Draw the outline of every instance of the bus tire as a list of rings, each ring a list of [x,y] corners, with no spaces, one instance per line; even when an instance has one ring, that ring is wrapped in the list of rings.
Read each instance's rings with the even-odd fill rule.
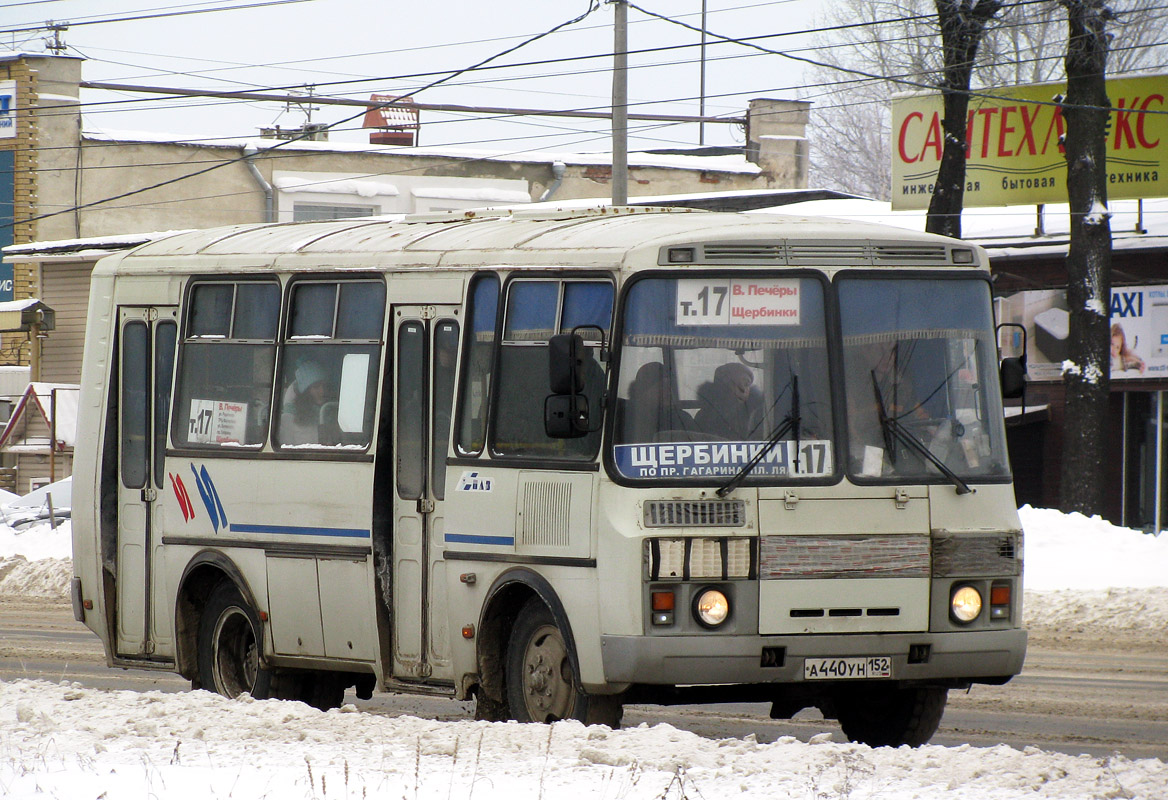
[[[202,687],[233,699],[246,692],[256,699],[268,699],[272,694],[273,673],[261,665],[261,629],[257,615],[233,583],[223,581],[214,588],[208,598],[199,622],[197,643],[198,653],[199,681]]]
[[[321,711],[327,711],[339,707],[343,704],[346,687],[346,682],[340,674],[323,671],[306,672],[301,678],[299,686],[293,697]]]
[[[866,688],[856,691],[847,691],[838,701],[837,716],[843,732],[850,740],[874,747],[885,746],[898,747],[902,745],[916,747],[926,744],[937,730],[946,706],[948,689],[939,687],[887,688]]]
[[[537,722],[548,723],[565,719],[574,719],[589,724],[606,724],[613,728],[619,727],[622,709],[619,697],[590,695],[579,689],[579,678],[575,670],[562,633],[548,608],[539,599],[532,599],[520,610],[508,642],[505,666],[507,699],[511,718],[521,722]]]

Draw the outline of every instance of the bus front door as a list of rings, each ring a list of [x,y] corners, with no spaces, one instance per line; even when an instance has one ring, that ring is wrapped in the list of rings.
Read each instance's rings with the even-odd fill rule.
[[[394,313],[395,380],[394,427],[394,504],[392,546],[392,640],[394,676],[404,679],[444,679],[450,671],[448,615],[445,581],[443,501],[459,329],[455,308],[440,306],[395,306]]]
[[[155,554],[161,546],[160,524],[161,500],[166,478],[165,453],[177,334],[176,307],[123,307],[119,309],[118,408],[118,455],[116,621],[117,655],[134,659],[164,658],[173,654],[173,631],[161,578],[155,569]]]

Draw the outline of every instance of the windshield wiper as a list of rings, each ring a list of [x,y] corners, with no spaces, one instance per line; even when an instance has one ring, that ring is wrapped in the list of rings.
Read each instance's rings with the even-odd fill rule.
[[[725,484],[715,491],[718,497],[724,497],[738,487],[742,482],[755,468],[761,461],[789,432],[793,432],[793,436],[796,455],[799,448],[800,424],[800,405],[797,375],[792,375],[792,392],[791,409],[759,449],[743,467]]]
[[[878,416],[890,461],[895,464],[896,456],[894,444],[897,440],[932,464],[953,483],[958,494],[971,493],[971,488],[956,473],[945,465],[921,440],[894,417],[888,415],[875,370],[873,368],[871,375],[876,400]]]

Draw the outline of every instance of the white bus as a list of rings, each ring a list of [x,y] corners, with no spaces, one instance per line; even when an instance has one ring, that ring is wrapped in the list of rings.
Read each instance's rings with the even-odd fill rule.
[[[1027,638],[1021,624],[1022,538],[1007,458],[999,376],[1015,374],[998,363],[986,254],[958,240],[836,220],[654,209],[605,208],[582,211],[520,210],[234,227],[177,234],[101,261],[94,270],[84,360],[73,504],[75,613],[102,638],[110,665],[175,671],[207,690],[337,706],[348,688],[473,697],[483,719],[619,721],[623,704],[764,701],[778,719],[816,705],[854,740],[875,744],[925,743],[939,725],[948,689],[1006,682],[1021,670]]]

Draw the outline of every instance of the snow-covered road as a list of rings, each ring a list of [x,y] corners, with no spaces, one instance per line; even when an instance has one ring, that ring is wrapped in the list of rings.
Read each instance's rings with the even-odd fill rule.
[[[926,746],[915,750],[832,743],[827,733],[806,743],[787,738],[764,745],[750,738],[711,740],[661,724],[615,731],[568,722],[545,726],[376,716],[349,707],[323,713],[298,703],[224,699],[202,691],[177,694],[115,692],[24,680],[0,684],[0,798],[174,798],[312,798],[482,798],[549,797],[654,798],[774,797],[823,799],[995,798],[1168,798],[1168,758],[1134,760],[1066,755],[1031,749]],[[1047,630],[1115,630],[1161,636],[1168,625],[1168,537],[1153,537],[1074,515],[1025,508],[1028,624]],[[59,596],[69,576],[67,534],[0,531],[0,594]]]

